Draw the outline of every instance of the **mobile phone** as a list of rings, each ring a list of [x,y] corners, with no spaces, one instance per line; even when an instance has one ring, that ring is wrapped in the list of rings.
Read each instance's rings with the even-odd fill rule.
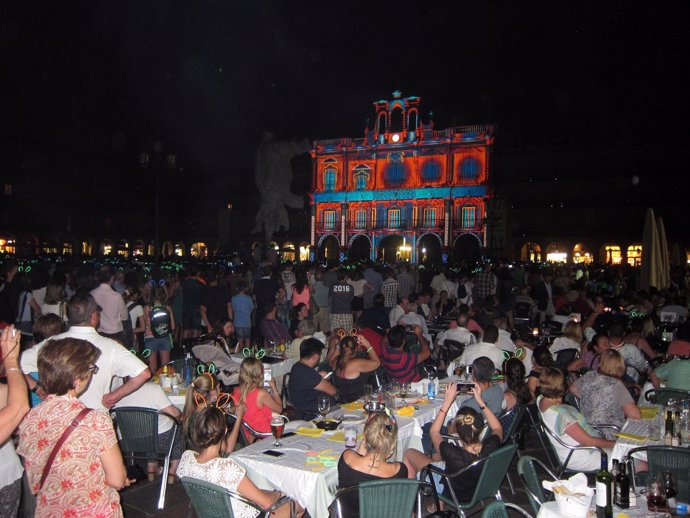
[[[263,378],[264,386],[268,386],[272,378],[272,374],[270,369],[265,369],[263,374]]]
[[[266,455],[274,457],[281,457],[285,455],[285,454],[286,453],[273,450],[268,450],[261,452],[265,455]]]
[[[328,379],[332,376],[334,371],[332,371],[323,376],[323,379]]]
[[[413,325],[406,325],[405,328],[406,332],[414,333],[415,331],[415,326]]]
[[[287,432],[282,435],[282,438],[285,438],[290,437],[296,435],[296,433],[294,432]]]
[[[457,383],[458,392],[466,394],[466,393],[470,393],[474,385],[473,383]]]

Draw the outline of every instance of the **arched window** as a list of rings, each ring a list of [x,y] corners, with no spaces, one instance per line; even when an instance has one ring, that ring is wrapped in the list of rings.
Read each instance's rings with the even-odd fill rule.
[[[460,180],[469,180],[478,179],[480,172],[480,165],[479,161],[475,158],[471,157],[467,157],[462,160],[460,167]]]
[[[378,132],[381,133],[385,133],[387,129],[386,120],[386,114],[387,113],[383,112],[379,114],[378,121]]]
[[[436,160],[428,160],[424,165],[422,169],[422,179],[427,182],[431,182],[438,181],[441,177],[441,164]]]
[[[337,172],[335,168],[329,167],[324,170],[324,191],[334,191],[336,186]]]
[[[366,190],[370,176],[370,167],[361,164],[354,167],[354,172],[355,190]]]
[[[405,179],[405,174],[404,165],[399,162],[391,162],[387,167],[385,177],[387,185],[392,187],[399,186],[403,184]]]
[[[410,131],[414,131],[417,129],[418,119],[418,115],[417,110],[410,110],[408,113],[408,119],[407,130]]]
[[[627,247],[627,263],[633,266],[640,266],[642,258],[642,245],[638,244],[634,244]]]
[[[391,132],[401,132],[403,129],[403,110],[399,107],[397,107],[392,110],[391,115]]]

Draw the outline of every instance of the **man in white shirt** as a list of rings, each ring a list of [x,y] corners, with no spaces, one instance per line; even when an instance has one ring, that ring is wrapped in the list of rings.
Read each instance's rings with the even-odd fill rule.
[[[67,332],[51,337],[55,339],[69,337],[87,340],[102,352],[96,364],[99,369],[93,376],[87,389],[79,398],[87,407],[107,412],[112,406],[125,396],[136,390],[151,377],[151,373],[146,365],[127,349],[114,340],[100,335],[96,330],[99,323],[99,313],[98,306],[91,295],[75,295],[69,302],[67,308],[70,326]],[[38,355],[46,340],[23,352],[21,358],[21,368],[24,373],[38,372],[37,359]],[[114,390],[110,390],[113,376],[130,377],[127,382]],[[40,381],[40,371],[38,384],[29,379],[32,390],[36,391]]]
[[[496,369],[502,369],[502,365],[504,360],[503,351],[496,346],[496,342],[499,334],[498,329],[495,325],[488,325],[484,331],[483,341],[466,347],[458,362],[462,364],[468,365],[473,363],[475,359],[483,356],[489,358],[493,363]]]
[[[112,288],[115,276],[113,268],[108,265],[103,265],[97,272],[97,279],[100,285],[90,292],[97,304],[101,307],[100,314],[100,323],[98,327],[98,332],[104,336],[115,340],[122,343],[124,338],[122,321],[128,319],[129,315],[123,297]]]
[[[417,312],[418,307],[416,303],[409,302],[406,307],[407,311],[406,314],[399,318],[397,324],[408,325],[414,325],[418,326],[422,329],[422,333],[427,342],[431,344],[432,340],[424,317]]]
[[[400,318],[405,315],[407,306],[410,300],[406,297],[401,297],[397,305],[392,308],[389,313],[389,321],[391,327],[397,325]]]
[[[447,339],[456,341],[466,345],[472,344],[476,342],[476,337],[472,332],[468,330],[466,326],[469,318],[467,314],[462,313],[457,316],[456,321],[451,322],[449,328],[445,331],[438,334],[436,343],[441,346],[446,339]]]

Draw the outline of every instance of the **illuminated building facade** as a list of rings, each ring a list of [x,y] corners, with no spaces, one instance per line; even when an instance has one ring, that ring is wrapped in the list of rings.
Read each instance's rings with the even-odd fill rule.
[[[373,129],[366,127],[363,138],[344,138],[314,141],[312,151],[312,178],[311,249],[316,258],[382,260],[388,262],[407,260],[414,262],[469,259],[478,257],[481,249],[486,246],[485,205],[490,196],[489,182],[494,128],[486,124],[435,130],[431,113],[426,124],[420,119],[420,97],[404,97],[396,90],[392,100],[374,101],[376,117]]]

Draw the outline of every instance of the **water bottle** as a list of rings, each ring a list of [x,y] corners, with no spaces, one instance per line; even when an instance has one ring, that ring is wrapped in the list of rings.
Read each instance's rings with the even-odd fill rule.
[[[184,370],[183,368],[184,380],[185,386],[189,386],[192,381],[192,366],[191,355],[188,351],[185,356],[184,363]]]
[[[431,402],[431,400],[435,400],[435,385],[434,381],[430,379],[428,383],[427,393],[427,397]]]

